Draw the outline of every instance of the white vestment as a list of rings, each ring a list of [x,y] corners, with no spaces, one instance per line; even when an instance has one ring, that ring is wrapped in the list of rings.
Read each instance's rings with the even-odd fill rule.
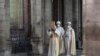
[[[55,33],[50,32],[48,33],[50,37],[49,46],[48,56],[59,56],[59,37],[57,36],[61,33],[57,30],[55,30]]]
[[[65,52],[64,41],[63,37],[64,33],[64,31],[63,27],[60,26],[60,27],[55,28],[60,32],[59,35],[59,53],[64,53]]]
[[[76,55],[76,45],[75,34],[74,29],[70,28],[71,29],[67,29],[66,33],[65,31],[66,36],[65,37],[65,43],[66,41],[65,45],[67,50],[67,55]]]

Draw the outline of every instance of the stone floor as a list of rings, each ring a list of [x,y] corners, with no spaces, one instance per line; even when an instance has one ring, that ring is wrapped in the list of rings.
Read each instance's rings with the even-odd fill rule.
[[[38,55],[29,55],[26,53],[16,53],[18,54],[13,54],[10,56],[40,56]],[[81,50],[77,50],[77,55],[75,56],[85,56],[84,53],[83,55]],[[0,53],[0,56],[4,56],[4,53]],[[63,55],[59,55],[62,56],[67,56],[65,54],[61,54]],[[7,56],[8,56],[8,55],[7,54]],[[44,56],[45,56],[45,55],[44,54]]]
[[[81,50],[77,50],[77,55],[75,56],[85,56],[84,53],[83,55]],[[63,54],[61,55],[59,56],[67,56]]]

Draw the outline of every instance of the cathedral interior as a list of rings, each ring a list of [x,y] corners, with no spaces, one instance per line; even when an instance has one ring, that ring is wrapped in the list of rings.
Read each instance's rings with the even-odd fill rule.
[[[97,9],[100,9],[100,7],[97,5],[100,5],[100,1],[98,0],[97,1],[91,0],[56,0],[0,0],[0,56],[47,56],[48,53],[49,39],[47,35],[48,23],[49,22],[52,20],[56,21],[60,20],[62,24],[62,27],[65,29],[67,25],[66,25],[68,21],[71,21],[72,23],[72,27],[73,27],[75,31],[76,43],[77,55],[75,56],[81,56],[87,54],[85,55],[90,56],[92,55],[97,56],[94,54],[99,54],[100,51],[96,48],[99,48],[100,46],[100,45],[96,46],[90,43],[98,44],[99,40],[99,33],[100,31],[94,30],[97,29],[99,29],[99,25],[100,27],[99,20],[100,22],[99,17],[100,14]],[[98,52],[90,52],[94,50],[95,51],[97,50]],[[96,27],[95,28],[95,29],[91,29],[92,27]],[[63,54],[59,55],[62,56],[66,56]],[[91,18],[96,18],[96,20],[95,20]],[[91,36],[92,34],[92,38],[90,38]],[[95,34],[91,33],[94,32]],[[91,49],[91,51],[88,50]],[[93,48],[95,49],[92,49]]]
[[[66,22],[71,21],[74,29],[75,29],[76,35],[75,35],[77,40],[76,41],[77,44],[76,44],[79,55],[81,53],[83,48],[82,47],[82,41],[83,43],[82,38],[82,1],[80,0],[9,0],[7,1],[5,0],[6,3],[5,4],[6,8],[5,11],[8,16],[7,15],[8,19],[7,22],[4,24],[9,24],[7,28],[7,33],[6,33],[8,37],[7,40],[8,41],[3,42],[2,48],[5,48],[2,50],[8,49],[6,50],[10,50],[7,52],[11,54],[8,55],[14,56],[18,55],[20,56],[20,55],[22,56],[26,54],[26,55],[31,56],[29,55],[38,56],[47,56],[48,50],[49,40],[46,33],[48,23],[50,20],[54,20],[55,21],[60,20],[62,23],[62,25],[65,29],[66,27]],[[8,56],[5,51],[5,53],[4,56]],[[20,54],[23,53],[25,54]]]

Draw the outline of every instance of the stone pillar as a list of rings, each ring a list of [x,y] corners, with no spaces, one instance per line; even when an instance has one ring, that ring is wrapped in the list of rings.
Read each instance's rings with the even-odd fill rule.
[[[0,50],[1,48],[3,52],[4,50],[4,55],[1,55],[0,53],[0,56],[11,56],[11,50],[10,46],[11,48],[10,44],[9,39],[10,41],[10,19],[9,14],[10,16],[9,12],[10,14],[9,9],[9,0],[0,0],[0,25],[1,23],[0,28],[0,34],[1,38],[0,36],[1,40],[0,38],[2,45],[0,43]]]
[[[1,36],[0,41],[0,49],[4,50],[4,44],[3,40],[5,40],[3,32],[4,31],[3,28],[3,24],[5,17],[4,19],[5,15],[5,8],[4,10],[5,6],[4,8],[5,2],[5,0],[0,0],[0,26],[1,24],[0,31],[0,38]]]
[[[86,38],[85,31],[85,23],[83,22],[85,22],[84,18],[86,18],[86,11],[85,13],[86,9],[86,0],[81,1],[84,3],[82,3],[83,7],[82,5],[83,10],[82,13],[83,11],[82,16],[83,19],[82,20],[83,24],[82,22],[83,32],[83,53],[85,56],[86,52],[86,41],[85,36]]]
[[[42,26],[43,28],[42,23],[42,0],[31,0],[31,17],[32,31],[32,43],[33,55],[36,55],[34,56],[38,55],[42,55],[43,53],[43,38],[42,33],[43,35],[42,28],[43,30]]]
[[[47,56],[49,43],[49,39],[47,34],[48,24],[52,19],[52,2],[54,1],[50,0],[45,0],[42,2],[42,6],[43,12],[42,10],[43,16],[42,14],[43,18],[42,16],[43,20],[43,23],[42,21],[43,25],[43,35],[44,39],[43,37],[44,45],[44,56]]]
[[[52,0],[45,0],[45,1],[44,5],[45,3],[43,10],[44,8],[44,29],[45,33],[44,36],[45,34],[44,38],[45,36],[44,40],[45,42],[43,43],[47,44],[48,42],[46,34],[47,35],[46,29],[47,30],[48,23],[52,20]],[[45,39],[46,39],[46,40],[45,41]]]

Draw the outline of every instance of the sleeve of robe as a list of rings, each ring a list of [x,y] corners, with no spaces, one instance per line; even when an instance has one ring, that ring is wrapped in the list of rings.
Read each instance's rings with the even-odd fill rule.
[[[51,35],[51,31],[48,30],[47,33],[48,37],[49,36]]]

